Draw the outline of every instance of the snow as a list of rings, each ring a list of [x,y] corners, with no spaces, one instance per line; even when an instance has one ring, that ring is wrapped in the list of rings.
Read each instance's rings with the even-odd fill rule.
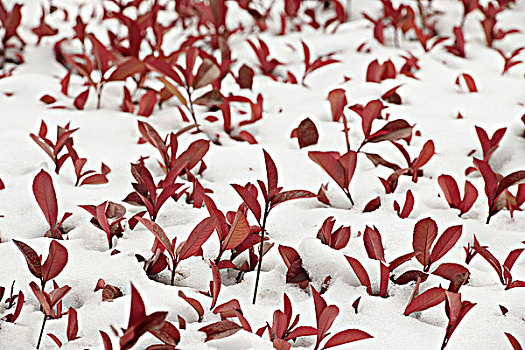
[[[203,119],[210,114],[200,107],[197,113],[204,133],[179,136],[180,150],[195,140],[219,137],[220,145],[211,144],[205,159],[208,169],[198,178],[222,211],[236,210],[242,200],[229,184],[243,184],[266,178],[262,148],[269,152],[278,167],[280,187],[316,191],[327,182],[331,208],[312,198],[288,202],[271,211],[266,229],[274,246],[264,258],[257,305],[251,304],[256,272],[247,273],[239,284],[233,283],[237,273],[222,270],[223,283],[217,304],[237,298],[254,331],[272,321],[272,312],[283,307],[283,292],[291,298],[294,314],[301,314],[300,325],[316,326],[312,295],[293,284],[285,284],[286,268],[278,252],[278,244],[295,247],[317,290],[329,274],[333,281],[323,297],[341,310],[332,328],[332,334],[351,327],[369,332],[374,338],[339,347],[355,349],[437,349],[444,336],[447,323],[443,305],[406,317],[402,315],[415,285],[389,285],[388,299],[367,295],[343,255],[359,258],[371,277],[373,290],[378,288],[379,263],[367,258],[361,233],[374,224],[381,233],[387,262],[412,250],[413,225],[422,218],[433,217],[441,233],[449,226],[463,224],[463,234],[454,248],[440,262],[464,263],[463,246],[473,242],[473,234],[502,262],[510,251],[524,246],[525,213],[501,211],[485,224],[487,207],[482,178],[475,174],[465,177],[464,170],[472,164],[471,149],[481,158],[481,148],[473,126],[482,126],[491,135],[498,128],[507,127],[507,132],[490,163],[495,171],[506,174],[525,168],[524,126],[519,119],[525,111],[525,64],[518,65],[502,76],[503,58],[485,45],[477,11],[468,17],[465,26],[467,59],[462,59],[445,52],[442,44],[425,54],[416,41],[402,40],[400,49],[393,46],[387,29],[387,47],[373,40],[371,24],[359,16],[362,10],[377,18],[381,7],[366,0],[352,0],[352,21],[344,24],[333,34],[309,28],[280,37],[269,32],[261,35],[270,47],[271,56],[287,64],[277,70],[284,75],[287,69],[300,76],[303,69],[300,39],[311,47],[313,57],[333,51],[341,62],[320,69],[306,79],[307,87],[276,82],[262,75],[255,76],[253,92],[240,91],[231,76],[224,81],[224,91],[243,94],[254,100],[259,92],[264,96],[263,120],[240,129],[252,133],[258,142],[257,146],[232,140],[222,130],[222,122],[210,123]],[[243,330],[227,338],[208,342],[198,329],[221,319],[209,310],[211,299],[196,292],[207,290],[212,276],[207,259],[214,259],[220,247],[215,233],[203,247],[204,259],[193,257],[179,263],[175,286],[169,286],[169,276],[163,274],[150,281],[134,254],[148,256],[155,237],[142,226],[126,230],[115,246],[121,253],[111,256],[104,233],[89,223],[90,215],[77,205],[96,204],[109,200],[119,203],[132,191],[130,165],[142,156],[150,156],[146,163],[157,181],[162,177],[158,153],[150,144],[138,145],[137,119],[149,122],[163,135],[185,126],[172,100],[147,119],[120,112],[122,83],[111,83],[104,89],[102,107],[98,111],[92,94],[83,112],[73,109],[72,98],[61,94],[59,81],[67,71],[54,59],[53,44],[57,37],[45,38],[39,47],[29,29],[37,24],[40,10],[36,3],[24,4],[22,35],[29,42],[24,51],[25,64],[18,66],[12,76],[0,80],[0,177],[6,185],[0,196],[0,283],[8,294],[11,283],[27,297],[21,314],[15,324],[0,321],[0,349],[34,349],[43,317],[28,282],[35,281],[13,239],[21,240],[46,257],[50,239],[43,237],[47,225],[32,193],[30,184],[42,168],[52,175],[58,199],[59,217],[66,211],[74,213],[65,223],[68,239],[59,242],[69,250],[69,262],[55,281],[73,288],[64,300],[64,311],[73,306],[78,312],[80,339],[65,343],[67,317],[47,322],[45,333],[55,333],[64,343],[63,349],[102,348],[99,330],[109,333],[115,345],[119,343],[109,327],[125,328],[129,317],[131,282],[137,287],[149,312],[168,311],[167,319],[177,326],[177,314],[188,321],[188,328],[182,331],[181,349],[272,349],[267,332],[262,338]],[[389,105],[390,120],[404,118],[422,133],[406,148],[414,158],[429,138],[436,144],[436,154],[424,168],[424,175],[414,184],[408,176],[402,176],[395,194],[386,195],[377,177],[388,177],[389,169],[374,166],[360,154],[351,189],[356,204],[352,208],[334,181],[308,158],[308,151],[346,151],[342,123],[332,123],[327,93],[336,88],[345,89],[349,105],[369,102],[398,84],[403,105]],[[478,255],[467,267],[471,274],[468,284],[461,288],[462,299],[476,303],[452,336],[447,349],[496,349],[511,348],[503,332],[509,332],[525,345],[525,293],[519,288],[504,290],[491,266]],[[53,140],[56,126],[70,122],[78,131],[73,135],[79,156],[88,158],[86,169],[99,169],[101,161],[110,166],[109,184],[75,187],[74,169],[68,160],[60,175],[53,174],[54,165],[28,135],[37,133],[41,120],[46,121]],[[167,202],[156,221],[170,237],[181,243],[207,214],[206,208],[196,209],[182,200]],[[365,82],[366,66],[374,59],[392,59],[398,69],[404,61],[399,56],[409,51],[420,58],[417,80],[403,76],[377,84]],[[447,204],[436,180],[440,174],[454,175],[462,193],[465,179],[469,179],[480,193],[474,207],[461,218]],[[494,44],[507,53],[525,43],[525,1],[520,0],[498,18],[498,25],[505,29],[518,28],[522,31]],[[336,226],[351,226],[352,236],[347,247],[338,252],[315,239],[322,222],[329,216],[336,218]],[[442,12],[437,28],[448,36],[462,14],[460,1],[442,0],[431,3]],[[307,117],[312,119],[320,132],[319,143],[301,150],[289,134]],[[229,42],[237,62],[234,71],[244,63],[256,67],[255,57],[244,39],[255,36],[241,33]],[[92,292],[99,278],[121,289],[125,296],[103,303],[99,292]],[[403,205],[408,188],[415,194],[415,208],[407,219],[399,219],[393,209],[394,199]],[[62,4],[71,10],[69,24],[57,13],[49,17],[65,36],[69,32],[80,1],[69,1]],[[366,152],[378,153],[395,162],[403,160],[395,148],[385,143],[365,145]],[[347,109],[352,149],[362,141],[361,118]],[[457,75],[468,73],[475,79],[479,93],[468,93],[453,84]],[[202,302],[206,312],[203,321],[198,323],[195,311],[177,295],[179,291]],[[45,93],[54,96],[67,109],[51,109],[39,101]],[[520,257],[511,271],[515,279],[525,279],[525,257]],[[449,283],[432,274],[421,286],[421,291]],[[362,213],[365,204],[380,195],[382,207],[371,213]],[[313,349],[314,337],[302,337],[291,348]],[[141,349],[157,342],[154,337],[146,334],[134,348]],[[53,349],[57,346],[45,334],[41,349]],[[81,79],[73,76],[70,91],[80,92]],[[422,269],[413,258],[401,270]],[[365,40],[372,53],[355,52]],[[139,210],[126,204],[128,219]],[[232,109],[234,125],[244,118]],[[0,316],[13,312],[1,303]],[[357,315],[351,304],[361,296]],[[504,305],[510,311],[503,317],[498,305]],[[98,1],[92,0],[85,10],[98,6]],[[172,38],[179,41],[183,34],[177,32]],[[256,224],[252,214],[248,215],[249,224]],[[373,128],[382,126],[383,121],[376,121]],[[465,119],[455,119],[459,111]],[[343,83],[344,75],[352,79]]]

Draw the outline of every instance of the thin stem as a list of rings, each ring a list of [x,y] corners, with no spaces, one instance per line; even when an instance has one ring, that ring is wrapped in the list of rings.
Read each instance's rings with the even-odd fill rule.
[[[44,317],[42,325],[39,336],[36,348],[38,350],[40,346],[41,341],[43,333],[47,319],[47,315],[44,315]]]
[[[263,220],[261,227],[261,240],[259,250],[259,259],[257,268],[257,272],[256,279],[252,304],[255,304],[256,300],[259,281],[262,263],[263,255],[263,247],[265,231],[265,226],[266,222],[269,212],[269,203],[265,203],[265,208]]]
[[[354,202],[351,195],[349,190],[347,189],[345,189],[343,190],[347,197],[350,201],[352,205],[353,206],[354,206]]]
[[[349,130],[347,121],[346,117],[343,112],[343,114],[342,115],[344,127],[343,132],[344,130],[345,136],[345,138],[347,150],[348,153],[351,149],[350,148],[349,136],[348,134]]]
[[[14,279],[11,286],[9,302],[7,309],[10,309],[14,304],[14,299],[13,295],[14,291],[15,280]]]
[[[366,141],[364,140],[359,147],[356,152],[357,153],[359,153],[361,149],[366,143]]]
[[[200,132],[199,126],[197,122],[195,112],[191,94],[191,91],[189,86],[186,86],[186,91],[188,95],[189,105],[190,112],[193,120],[196,125],[197,132]]]
[[[104,88],[104,84],[105,83],[101,82],[98,89],[97,90],[97,104],[96,108],[99,109],[101,108],[101,102],[102,92]]]
[[[394,37],[395,47],[399,48],[400,47],[399,36],[398,29],[394,27]]]
[[[171,282],[172,287],[174,284],[176,268],[177,266],[179,264],[174,261],[176,260],[172,260],[172,264],[173,268],[172,267]]]

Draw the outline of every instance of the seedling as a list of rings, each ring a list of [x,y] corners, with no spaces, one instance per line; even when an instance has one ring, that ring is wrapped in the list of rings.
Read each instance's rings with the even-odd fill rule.
[[[96,227],[102,230],[106,233],[109,249],[113,249],[113,237],[120,238],[122,237],[124,230],[122,226],[122,222],[125,218],[124,217],[126,210],[123,206],[109,201],[106,201],[97,206],[91,205],[80,205],[78,206],[90,213],[93,217],[90,222]],[[110,224],[109,219],[114,219]]]
[[[55,165],[55,173],[58,174],[61,168],[70,155],[71,154],[67,153],[60,155],[60,153],[68,142],[72,147],[73,143],[73,139],[70,136],[79,129],[70,129],[70,122],[63,127],[57,126],[57,140],[55,144],[47,138],[47,133],[48,129],[46,123],[42,120],[38,135],[30,134],[30,136],[46,153],[51,159]]]
[[[266,166],[267,180],[266,184],[260,180],[257,181],[264,200],[264,211],[261,211],[261,207],[258,201],[258,193],[256,187],[250,184],[244,187],[233,183],[232,186],[241,197],[246,205],[254,215],[261,230],[261,235],[257,273],[254,291],[253,304],[255,304],[262,262],[267,219],[271,210],[276,206],[284,202],[295,199],[316,197],[314,193],[303,190],[298,190],[282,191],[282,187],[278,187],[278,176],[277,169],[274,162],[268,153],[263,150]]]
[[[196,254],[200,250],[202,246],[216,229],[216,220],[214,217],[210,217],[203,220],[192,230],[187,240],[182,243],[175,249],[176,238],[170,241],[161,227],[153,221],[139,217],[138,219],[149,231],[155,235],[155,246],[162,251],[166,250],[168,253],[171,260],[171,285],[174,285],[176,268],[180,262]]]

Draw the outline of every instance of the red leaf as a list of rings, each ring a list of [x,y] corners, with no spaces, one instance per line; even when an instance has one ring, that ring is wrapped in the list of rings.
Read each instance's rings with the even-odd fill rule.
[[[101,335],[103,344],[104,346],[104,350],[113,350],[113,348],[111,340],[107,334],[108,333],[102,332],[104,331],[99,331],[100,335]]]
[[[459,209],[461,202],[460,194],[459,189],[455,180],[452,176],[448,175],[442,175],[438,177],[438,182],[441,188],[450,207]]]
[[[192,256],[199,251],[202,246],[207,239],[211,236],[216,227],[216,221],[214,217],[210,217],[203,220],[193,229],[188,238],[182,245],[179,249],[179,260],[183,260]]]
[[[352,268],[354,272],[358,278],[361,284],[366,287],[367,292],[370,296],[372,294],[371,283],[368,274],[360,262],[356,259],[345,255],[345,257]]]
[[[204,310],[200,302],[197,300],[193,298],[188,297],[181,291],[179,291],[178,295],[188,303],[197,313],[199,318],[199,322],[201,321],[204,314]]]
[[[142,97],[140,101],[139,108],[137,115],[141,116],[148,117],[153,113],[153,111],[158,99],[157,94],[157,92],[153,90],[148,90]]]
[[[32,274],[39,279],[42,278],[42,270],[41,261],[38,255],[31,247],[24,243],[13,239],[13,242],[23,254],[26,260],[29,269]]]
[[[384,263],[380,261],[380,287],[379,296],[383,297],[387,297],[389,280],[389,272],[390,272],[388,268]]]
[[[348,329],[337,333],[330,338],[326,343],[323,348],[324,349],[357,341],[366,339],[373,338],[371,335],[363,331],[356,329]]]
[[[364,232],[363,237],[365,248],[369,257],[369,258],[385,262],[384,250],[380,233],[375,228],[373,229],[367,226]]]
[[[317,196],[313,193],[309,191],[303,190],[289,190],[291,191],[286,191],[278,193],[272,197],[271,202],[271,206],[272,208],[286,201],[293,200],[293,199],[310,198],[315,197]]]
[[[59,348],[63,347],[62,346],[62,343],[58,337],[51,333],[46,334],[54,341]]]
[[[71,341],[79,338],[77,335],[78,331],[78,327],[77,314],[76,310],[70,307],[68,311],[68,318],[67,333],[66,331],[68,341]]]
[[[165,350],[172,350],[180,341],[180,333],[178,329],[171,323],[167,321],[165,321],[161,329],[150,331],[153,335],[166,344],[166,346],[170,346]]]
[[[19,316],[23,306],[25,299],[24,292],[20,291],[17,298],[17,304],[14,313],[4,316],[6,321],[9,322],[14,323],[17,319]],[[3,290],[5,289],[1,288],[0,291],[0,301],[2,298]]]
[[[323,309],[319,316],[317,320],[317,344],[321,343],[321,340],[325,338],[329,330],[339,313],[339,308],[334,305],[329,305]]]
[[[258,222],[261,218],[261,208],[259,203],[257,200],[257,191],[254,186],[250,184],[251,187],[255,188],[255,190],[251,191],[246,187],[235,184],[230,185],[235,189],[235,191],[239,194],[250,210],[254,215]]]
[[[172,246],[170,241],[163,230],[159,225],[152,221],[141,217],[137,217],[137,220],[143,224],[150,232],[154,234],[157,239],[168,252],[173,260],[175,258],[175,254]]]
[[[44,94],[40,99],[40,101],[47,105],[52,104],[56,102],[56,98],[53,97],[48,94]]]
[[[57,222],[58,210],[56,195],[53,184],[51,176],[42,169],[36,176],[33,182],[33,191],[35,198],[45,217],[51,229],[55,227]]]
[[[459,239],[462,233],[462,225],[458,225],[447,228],[439,238],[433,248],[430,258],[430,264],[434,263],[446,254],[456,243]]]
[[[471,75],[464,73],[457,77],[456,81],[456,85],[460,86],[460,78],[464,78],[463,79],[467,87],[469,92],[477,92],[478,90],[474,80]]]
[[[336,152],[326,152],[312,151],[308,153],[309,158],[319,165],[342,189],[346,188],[345,183],[345,170],[341,164],[338,160],[340,158],[340,154]]]
[[[331,91],[328,95],[328,99],[330,103],[331,108],[332,120],[335,121],[339,121],[344,112],[344,109],[347,104],[347,101],[345,91],[342,89],[336,89]]]
[[[256,144],[258,143],[254,136],[250,133],[244,130],[242,131],[240,131],[239,136],[241,139],[249,143],[250,144]]]
[[[268,197],[272,197],[277,192],[278,180],[278,176],[277,169],[274,162],[269,154],[264,150],[263,151],[265,160],[267,177],[268,195]]]
[[[509,333],[505,332],[504,334],[505,334],[513,349],[516,350],[522,350],[522,347],[518,341],[514,336]]]
[[[238,211],[236,214],[227,237],[226,237],[222,243],[223,245],[223,250],[229,250],[234,248],[238,246],[247,236],[250,232],[250,227],[248,222],[245,216],[242,211]]]
[[[381,201],[379,196],[369,201],[366,205],[363,210],[363,213],[370,212],[372,212],[378,209],[381,205]]]
[[[428,140],[424,145],[421,151],[419,156],[412,162],[411,166],[413,174],[412,178],[414,182],[417,182],[417,174],[419,169],[424,165],[431,159],[435,152],[434,151],[435,149],[434,144],[432,140]]]
[[[132,283],[131,286],[131,303],[129,320],[128,325],[128,329],[135,325],[139,324],[146,317],[145,306],[141,296]]]
[[[461,265],[453,263],[444,263],[439,266],[432,274],[445,278],[451,282],[451,288],[448,289],[453,292],[457,292],[462,285],[467,282],[468,278],[469,278],[470,274],[469,270]]]
[[[424,292],[413,299],[408,305],[404,312],[404,315],[407,316],[414,312],[423,311],[431,307],[438,305],[446,299],[446,291],[442,288],[438,287],[434,287]]]
[[[525,250],[524,248],[520,248],[514,250],[509,253],[504,263],[503,262],[503,267],[507,268],[510,271],[512,268],[515,262],[523,252]]]
[[[89,94],[89,88],[79,94],[75,99],[73,105],[79,110],[83,110],[88,98]]]
[[[428,276],[429,275],[425,273],[417,270],[411,270],[405,272],[397,278],[392,280],[395,284],[403,285],[408,283],[411,282],[416,282],[419,278],[421,283],[427,280]]]
[[[415,224],[413,235],[413,248],[416,255],[416,259],[426,268],[430,263],[430,250],[433,243],[437,236],[437,231],[438,227],[434,220],[430,218],[426,218],[419,221]]]
[[[478,192],[476,188],[472,185],[472,183],[467,180],[465,183],[464,194],[464,196],[459,208],[460,210],[460,216],[465,213],[469,211],[475,202],[478,196]]]
[[[414,204],[414,198],[412,193],[409,189],[406,193],[406,198],[405,203],[402,210],[399,210],[399,207],[395,208],[397,212],[399,217],[403,219],[407,218],[410,214],[413,208]],[[394,201],[394,207],[396,202],[395,203]]]
[[[105,175],[101,174],[94,174],[85,178],[80,182],[79,186],[87,185],[91,185],[104,184],[109,182],[109,181]]]
[[[44,283],[56,277],[63,269],[67,263],[68,259],[68,254],[67,249],[55,240],[52,241],[49,247],[49,251],[48,256],[46,260],[42,266],[42,278]]]
[[[315,125],[310,118],[305,118],[299,125],[297,129],[297,136],[300,148],[306,147],[308,146],[317,144],[319,136],[318,131]]]
[[[227,320],[221,320],[223,321],[216,322],[207,326],[200,328],[199,331],[204,332],[206,335],[205,343],[206,342],[211,340],[225,338],[231,336],[243,328],[234,322]]]

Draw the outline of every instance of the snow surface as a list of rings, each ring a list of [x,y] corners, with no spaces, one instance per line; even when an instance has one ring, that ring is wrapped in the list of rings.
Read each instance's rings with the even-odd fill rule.
[[[446,204],[436,178],[443,173],[454,175],[462,190],[465,168],[472,165],[471,149],[481,156],[481,149],[473,127],[478,124],[492,134],[497,128],[508,127],[505,136],[491,163],[495,170],[504,174],[525,168],[525,141],[521,119],[525,102],[525,65],[518,65],[502,76],[503,59],[485,44],[477,12],[469,16],[465,25],[467,59],[461,59],[446,52],[441,45],[426,54],[416,42],[403,39],[400,48],[394,47],[388,34],[386,47],[373,40],[371,24],[359,16],[364,9],[374,17],[379,16],[380,4],[353,0],[351,22],[341,25],[335,34],[305,28],[280,37],[268,32],[260,35],[269,44],[272,56],[286,63],[278,72],[303,72],[300,39],[311,47],[314,56],[334,51],[341,62],[321,69],[307,78],[307,87],[281,83],[257,74],[252,92],[240,91],[230,76],[225,81],[224,90],[254,98],[260,92],[264,97],[264,116],[261,121],[242,128],[255,135],[257,146],[232,140],[222,130],[222,124],[205,122],[206,110],[197,110],[204,133],[179,137],[180,145],[218,134],[221,145],[212,144],[204,159],[208,168],[198,180],[213,192],[212,197],[222,211],[235,210],[242,201],[230,185],[265,178],[262,148],[270,153],[278,168],[280,185],[287,189],[303,189],[316,192],[321,184],[329,181],[330,208],[310,198],[286,203],[272,211],[267,228],[275,247],[265,256],[257,304],[251,305],[255,273],[247,273],[239,284],[223,285],[218,304],[237,298],[254,331],[272,320],[272,312],[282,307],[283,293],[291,297],[294,313],[301,313],[301,325],[316,326],[312,295],[285,281],[286,269],[276,248],[279,244],[292,246],[298,251],[317,290],[329,273],[334,281],[323,297],[341,309],[331,334],[351,327],[370,333],[374,338],[339,347],[357,349],[439,349],[447,323],[443,304],[411,317],[402,316],[414,286],[389,284],[389,298],[368,296],[344,258],[344,254],[360,259],[368,270],[374,283],[378,275],[378,263],[367,258],[360,232],[368,225],[375,225],[382,234],[387,261],[411,250],[413,225],[425,216],[435,218],[441,232],[448,226],[463,224],[463,235],[457,244],[440,262],[464,263],[463,246],[473,242],[473,234],[502,261],[510,250],[524,246],[525,214],[517,211],[512,219],[505,210],[499,213],[485,226],[487,208],[481,176],[468,176],[480,194],[472,210],[461,218]],[[204,246],[204,260],[195,257],[180,263],[174,287],[147,278],[134,254],[148,255],[154,237],[140,225],[133,231],[128,229],[114,247],[122,253],[110,256],[104,233],[89,223],[90,216],[76,205],[101,203],[106,200],[119,202],[132,190],[130,164],[142,156],[149,156],[148,165],[158,180],[163,173],[155,163],[159,153],[149,145],[138,145],[137,119],[151,123],[162,135],[185,126],[172,101],[148,119],[120,112],[121,83],[110,84],[104,91],[101,111],[91,97],[84,111],[74,110],[71,98],[61,94],[59,80],[66,70],[55,61],[52,48],[56,38],[46,38],[38,48],[29,29],[37,24],[41,10],[36,1],[24,4],[24,37],[29,43],[24,51],[26,63],[19,66],[11,77],[0,80],[0,175],[6,187],[0,194],[0,225],[0,286],[8,287],[16,280],[15,290],[22,289],[27,298],[19,319],[13,324],[0,321],[0,349],[29,349],[35,346],[42,318],[38,304],[28,285],[34,279],[12,239],[22,240],[45,256],[51,239],[42,237],[47,225],[30,189],[35,175],[43,168],[52,175],[59,202],[59,215],[68,210],[74,214],[65,224],[68,239],[60,242],[69,250],[69,262],[56,281],[74,288],[64,300],[64,309],[72,307],[78,311],[80,339],[64,344],[63,349],[102,349],[99,331],[127,326],[130,303],[130,281],[136,286],[145,301],[147,312],[168,311],[168,319],[177,325],[177,314],[187,319],[188,328],[182,332],[181,349],[272,349],[266,333],[263,338],[244,331],[224,339],[204,343],[205,334],[196,330],[220,319],[208,309],[211,300],[195,291],[208,289],[211,274],[207,260],[215,257],[219,246],[215,234]],[[406,176],[401,178],[396,193],[386,196],[377,176],[388,177],[388,169],[375,167],[364,157],[360,156],[351,189],[356,204],[352,209],[335,183],[306,155],[310,150],[345,152],[342,124],[331,121],[328,92],[336,88],[344,88],[350,105],[369,102],[399,83],[403,105],[389,105],[390,119],[404,118],[422,133],[407,148],[414,157],[429,138],[436,144],[436,154],[424,168],[424,176],[415,184]],[[476,303],[451,338],[448,349],[510,349],[504,332],[509,332],[525,345],[525,293],[519,288],[505,291],[489,264],[478,256],[468,266],[472,275],[469,283],[461,288],[462,299]],[[76,150],[88,158],[87,169],[98,169],[101,160],[112,169],[106,185],[75,187],[73,170],[68,161],[58,177],[53,173],[53,164],[28,135],[37,132],[42,118],[51,130],[70,121],[78,130],[74,135]],[[171,238],[183,239],[207,213],[205,209],[195,209],[183,201],[166,203],[157,220]],[[378,84],[365,82],[366,66],[375,58],[392,59],[399,69],[408,50],[419,58],[418,81],[404,76]],[[494,45],[508,53],[525,43],[525,1],[518,0],[511,10],[505,11],[498,22],[504,29],[519,28],[523,33],[510,35]],[[335,216],[338,225],[351,225],[352,237],[348,246],[341,251],[332,250],[314,237],[326,217]],[[301,150],[289,134],[306,116],[312,119],[320,131],[319,143]],[[440,0],[432,3],[444,13],[439,18],[437,29],[448,36],[462,14],[460,1]],[[230,41],[238,68],[243,62],[256,66],[255,58],[245,39],[252,36],[240,33]],[[93,289],[99,277],[121,289],[125,296],[106,303]],[[394,200],[403,203],[408,188],[415,194],[415,208],[407,219],[399,219],[392,208]],[[349,110],[350,141],[354,150],[362,139],[361,119]],[[177,296],[179,290],[201,301],[207,311],[201,323],[189,305]],[[469,94],[453,84],[460,73],[472,74],[480,92]],[[65,23],[59,13],[52,14],[53,24],[69,32],[78,7],[78,1],[62,2],[71,10],[69,23]],[[65,341],[66,317],[47,322],[45,333],[53,333]],[[395,148],[386,144],[367,145],[365,149],[401,161]],[[50,109],[38,100],[47,93],[68,109]],[[383,205],[373,213],[362,213],[365,204],[379,195]],[[512,271],[516,279],[525,279],[525,259],[521,256]],[[422,290],[449,283],[433,275],[421,286]],[[314,337],[301,338],[292,348],[313,349]],[[156,342],[154,337],[146,334],[134,348],[140,349]],[[43,338],[42,350],[57,347],[49,337]],[[372,52],[356,52],[356,48],[365,41]],[[351,303],[360,296],[359,314],[355,314]],[[71,90],[79,91],[81,79],[73,78]],[[402,267],[421,269],[415,260]],[[501,315],[498,304],[509,308],[507,316]],[[82,9],[87,12],[98,4],[94,0]],[[0,316],[12,312],[0,304]],[[224,281],[236,275],[223,270]],[[128,217],[138,209],[128,206]],[[234,115],[235,123],[246,117]],[[173,34],[173,40],[179,40],[182,34]],[[91,24],[89,30],[103,30]],[[343,76],[351,77],[350,82],[343,82]],[[455,119],[459,111],[465,119]]]

